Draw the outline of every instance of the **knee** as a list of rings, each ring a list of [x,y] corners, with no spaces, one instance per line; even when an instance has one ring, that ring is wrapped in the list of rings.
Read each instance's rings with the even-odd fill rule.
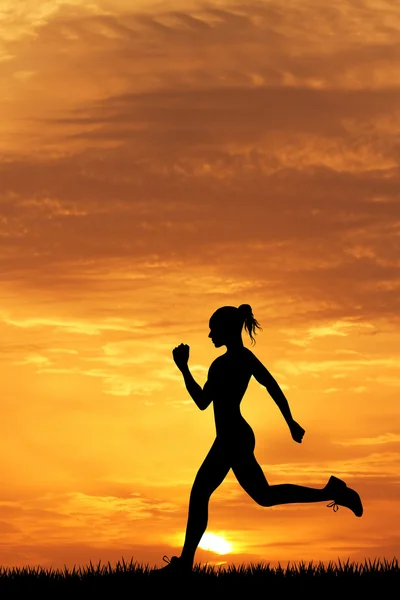
[[[261,492],[251,494],[252,499],[259,505],[263,507],[270,507],[274,505],[275,504],[273,500],[272,495],[269,490],[270,489],[268,489]]]
[[[269,494],[263,496],[257,500],[256,501],[260,506],[265,507],[270,507],[274,505],[274,503],[272,500],[272,499]]]

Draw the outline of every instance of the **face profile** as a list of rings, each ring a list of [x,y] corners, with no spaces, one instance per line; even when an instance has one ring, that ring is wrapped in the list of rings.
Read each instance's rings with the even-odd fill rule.
[[[214,344],[218,348],[226,344],[229,336],[226,325],[221,322],[218,323],[218,321],[214,319],[214,321],[210,319],[209,328],[210,326],[210,331],[208,336]]]
[[[230,346],[234,345],[238,346],[242,346],[241,332],[244,324],[242,317],[239,313],[238,308],[227,306],[219,309],[211,316],[209,323],[210,332],[208,336],[214,344],[218,348],[224,345]]]

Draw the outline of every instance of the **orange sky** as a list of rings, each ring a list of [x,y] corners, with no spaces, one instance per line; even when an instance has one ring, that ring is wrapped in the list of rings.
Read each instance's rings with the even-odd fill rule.
[[[322,504],[261,508],[245,495],[231,474],[211,499],[209,530],[232,544],[232,552],[224,555],[199,550],[196,560],[215,562],[355,560],[398,556],[400,535],[399,490],[400,426],[398,405],[399,379],[400,91],[400,8],[390,0],[322,0],[185,2],[27,0],[24,5],[6,0],[0,28],[0,148],[1,154],[0,211],[0,410],[0,564],[57,566],[124,559],[161,565],[163,555],[178,554],[184,531],[191,483],[214,438],[212,407],[201,413],[188,396],[170,352],[181,341],[191,346],[190,366],[197,381],[204,385],[209,365],[224,349],[215,349],[207,337],[209,316],[220,306],[250,303],[263,329],[253,350],[282,385],[295,417],[307,431],[302,446],[294,443],[275,404],[254,380],[243,402],[243,413],[256,431],[256,454],[270,483],[296,483],[322,487],[333,473],[360,491],[366,514],[359,520],[343,507],[336,513]]]

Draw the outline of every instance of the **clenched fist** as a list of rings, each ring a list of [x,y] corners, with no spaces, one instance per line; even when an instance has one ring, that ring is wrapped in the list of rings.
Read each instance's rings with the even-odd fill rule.
[[[293,420],[289,425],[289,427],[292,437],[292,439],[298,443],[302,443],[303,437],[305,433],[305,431],[298,423]]]
[[[174,361],[178,368],[181,372],[187,366],[189,357],[189,351],[190,349],[188,345],[183,343],[178,346],[174,348],[172,352]]]

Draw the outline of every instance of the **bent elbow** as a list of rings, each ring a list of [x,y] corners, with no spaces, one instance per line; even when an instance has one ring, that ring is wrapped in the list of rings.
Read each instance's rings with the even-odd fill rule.
[[[203,394],[199,394],[195,396],[192,396],[193,399],[198,408],[202,411],[207,407],[207,403],[205,401]]]
[[[199,407],[202,411],[206,410],[212,401],[212,399],[207,396],[204,396],[203,394]]]

